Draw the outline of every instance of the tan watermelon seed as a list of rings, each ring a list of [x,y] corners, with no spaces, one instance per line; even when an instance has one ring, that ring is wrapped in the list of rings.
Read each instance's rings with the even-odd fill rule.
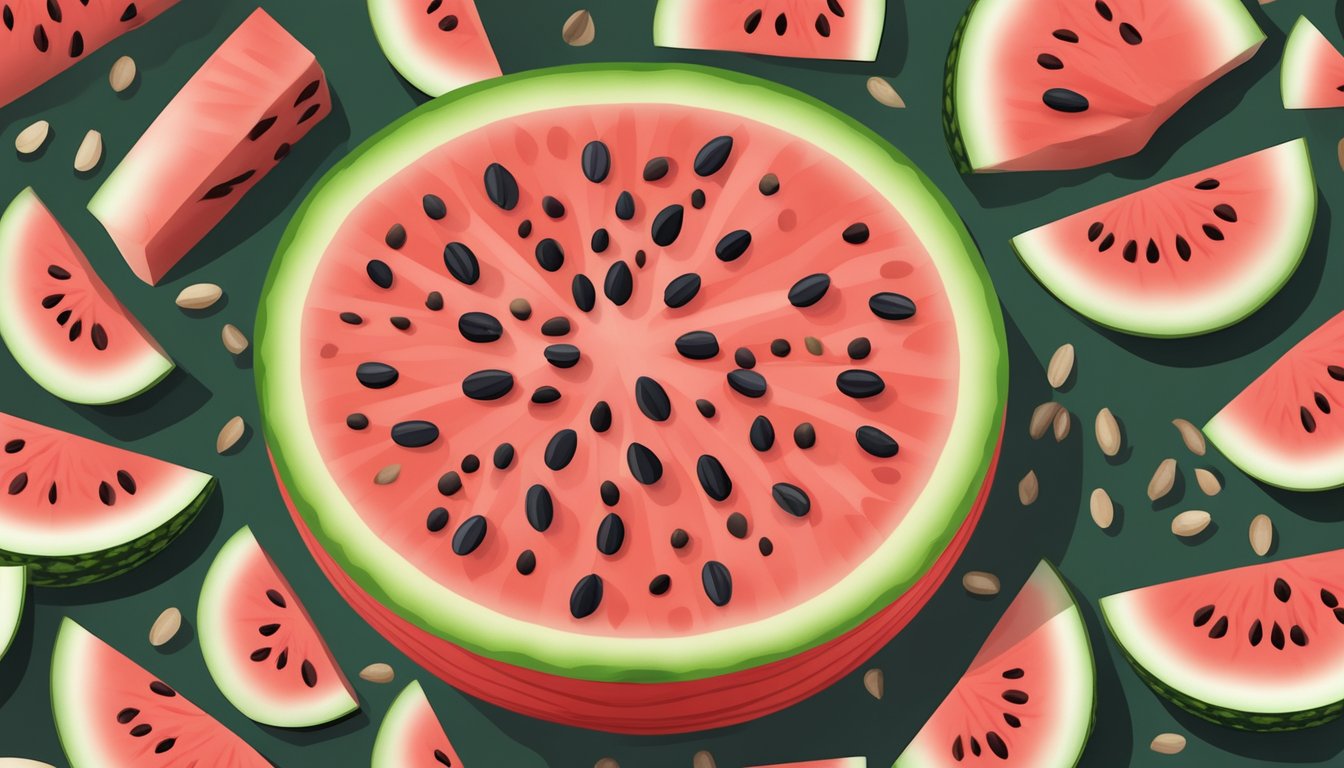
[[[1091,517],[1096,525],[1104,530],[1110,528],[1114,522],[1114,504],[1108,493],[1103,488],[1097,488],[1092,491],[1089,505]]]
[[[1173,420],[1172,423],[1178,431],[1186,448],[1193,454],[1197,456],[1204,456],[1207,448],[1205,438],[1201,430],[1188,420],[1178,418]]]
[[[571,46],[580,47],[590,44],[595,39],[595,25],[590,12],[586,10],[578,10],[569,16],[562,28],[562,39]]]
[[[394,669],[388,664],[379,662],[370,664],[365,667],[360,671],[359,676],[363,680],[374,683],[381,684],[391,683],[395,677]]]
[[[614,758],[605,757],[600,759],[595,763],[594,768],[620,768],[619,764]]]
[[[1211,516],[1207,511],[1191,510],[1180,513],[1173,519],[1171,525],[1172,534],[1182,537],[1193,537],[1203,532],[1211,522]]]
[[[1034,441],[1042,438],[1051,427],[1054,420],[1063,407],[1057,402],[1045,402],[1035,408],[1029,423],[1029,435]]]
[[[870,94],[878,103],[891,108],[904,108],[906,105],[903,99],[891,84],[886,79],[874,76],[867,79],[867,89]]]
[[[398,479],[401,469],[401,464],[392,464],[384,467],[377,472],[374,478],[375,484],[381,485],[385,485],[393,483]]]
[[[163,646],[175,637],[180,629],[182,622],[182,616],[180,610],[175,607],[169,607],[160,614],[152,625],[149,634],[149,641],[152,646],[157,647]]]
[[[1018,488],[1019,500],[1025,506],[1029,506],[1037,500],[1039,493],[1039,482],[1036,474],[1033,470],[1027,472],[1020,482]]]
[[[1166,496],[1173,489],[1177,470],[1177,461],[1172,458],[1166,458],[1159,464],[1147,487],[1147,494],[1150,500],[1156,501]]]
[[[235,416],[227,421],[217,436],[216,448],[218,454],[224,454],[233,448],[243,436],[246,426],[241,416]]]
[[[1152,751],[1161,754],[1172,755],[1180,753],[1185,749],[1187,742],[1186,738],[1180,734],[1170,733],[1163,733],[1155,737],[1151,742],[1150,747]]]
[[[222,297],[223,292],[219,285],[208,283],[197,283],[183,288],[176,298],[176,305],[183,309],[194,310],[202,310],[212,306]]]
[[[880,700],[883,698],[884,690],[884,674],[882,670],[878,668],[871,668],[864,673],[863,678],[863,684],[866,691],[874,698]]]
[[[79,172],[84,173],[91,171],[99,165],[103,152],[103,143],[101,134],[96,130],[90,130],[86,134],[77,151],[74,161],[74,169]]]
[[[1052,388],[1059,389],[1066,383],[1073,372],[1075,365],[1075,349],[1073,345],[1066,343],[1058,348],[1052,356],[1047,369],[1047,379]]]
[[[716,768],[716,763],[711,753],[705,750],[701,750],[694,754],[692,761],[692,768]]]
[[[1252,549],[1259,556],[1265,556],[1270,550],[1274,536],[1274,528],[1271,520],[1267,514],[1258,514],[1252,519],[1249,530],[1249,538]]]
[[[24,155],[31,154],[39,150],[46,142],[50,134],[50,123],[45,120],[38,120],[21,131],[15,139],[15,147],[17,152]]]
[[[817,356],[821,355],[823,352],[823,346],[820,340],[813,336],[807,336],[804,340],[805,347],[810,354]]]
[[[1210,470],[1203,468],[1196,468],[1195,473],[1196,481],[1201,490],[1208,496],[1214,496],[1221,492],[1222,486],[1217,476]]]
[[[225,324],[221,331],[221,339],[223,344],[228,351],[235,355],[240,354],[248,348],[249,342],[247,338],[237,327],[232,324]]]
[[[131,86],[136,77],[137,69],[135,61],[130,56],[120,56],[113,64],[109,72],[109,83],[114,92],[122,92]]]
[[[1103,408],[1098,412],[1095,423],[1096,437],[1099,447],[1106,456],[1113,457],[1120,452],[1122,445],[1122,434],[1118,423],[1114,415],[1109,408]]]
[[[996,595],[1000,590],[1000,582],[997,576],[989,572],[977,571],[969,571],[964,574],[962,580],[963,588],[969,593],[974,595],[989,596]]]
[[[1067,409],[1061,408],[1056,414],[1053,420],[1053,431],[1054,437],[1057,443],[1062,442],[1068,437],[1071,429],[1072,415]]]

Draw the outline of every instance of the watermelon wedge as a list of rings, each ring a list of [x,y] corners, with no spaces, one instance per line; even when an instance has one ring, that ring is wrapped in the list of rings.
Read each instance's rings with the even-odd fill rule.
[[[176,4],[179,0],[3,0],[0,4],[0,108],[45,82],[123,34],[146,23]]]
[[[1291,490],[1318,491],[1344,486],[1344,373],[1344,313],[1336,315],[1286,353],[1207,423],[1203,432],[1227,458],[1252,477],[1267,484]]]
[[[375,36],[385,56],[401,76],[427,95],[434,97],[475,82],[501,75],[501,70],[473,0],[368,0],[368,8]]]
[[[1305,140],[1298,139],[1151,187],[1014,237],[1013,244],[1025,265],[1043,285],[1068,306],[1097,323],[1123,332],[1154,337],[1180,337],[1207,333],[1237,323],[1261,307],[1280,290],[1300,265],[1313,231],[1317,204],[1316,187]]]
[[[1288,109],[1315,109],[1344,107],[1344,55],[1305,17],[1300,17],[1293,27],[1285,45],[1281,71],[1281,91],[1284,107]]]
[[[147,766],[196,766],[200,768],[269,768],[271,764],[228,729],[187,700],[182,695],[68,617],[62,623],[52,655],[51,687],[52,707],[61,745],[73,768],[143,768]]]
[[[761,766],[755,768],[867,768],[867,759],[862,757],[845,758],[833,759]]]
[[[91,199],[88,208],[103,225],[136,275],[149,284],[155,284],[236,205],[239,199],[290,153],[293,145],[331,112],[331,100],[323,72],[312,54],[262,10],[258,9],[215,51],[172,100]]]
[[[449,766],[460,768],[464,765],[444,732],[419,683],[413,681],[399,695],[387,712],[377,734],[372,757],[372,768],[442,768]]]
[[[26,592],[25,567],[0,567],[0,660],[4,657],[17,634],[22,615]]]
[[[295,728],[326,724],[359,709],[354,692],[292,588],[246,526],[226,542],[214,560],[202,586],[198,615],[202,654],[213,679],[232,704],[251,719],[272,726]]]
[[[0,218],[0,333],[16,360],[39,385],[56,396],[75,403],[100,405],[125,401],[151,388],[175,368],[163,349],[112,294],[93,269],[84,254],[34,192],[29,187],[18,194]]]
[[[885,22],[886,6],[885,0],[659,0],[655,11],[654,44],[664,47],[732,51],[798,58],[871,61],[876,59]]]
[[[944,126],[954,157],[963,172],[1080,169],[1133,154],[1144,147],[1160,125],[1202,89],[1251,58],[1266,38],[1240,0],[975,0],[963,17],[954,38],[946,72]]]
[[[27,565],[29,582],[44,586],[74,586],[110,578],[130,570],[164,549],[192,522],[216,485],[209,475],[0,413],[0,489],[0,565]]]
[[[1101,602],[1102,613],[1115,639],[1142,678],[1160,694],[1195,715],[1220,724],[1251,731],[1286,731],[1316,726],[1339,717],[1344,710],[1344,667],[1335,656],[1337,643],[1344,643],[1344,610],[1338,598],[1344,593],[1344,549],[1330,552],[1238,568],[1138,589],[1104,598]]]

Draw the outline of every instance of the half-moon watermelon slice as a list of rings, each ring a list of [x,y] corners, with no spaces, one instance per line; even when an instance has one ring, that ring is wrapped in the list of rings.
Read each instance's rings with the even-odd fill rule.
[[[1106,597],[1100,603],[1103,616],[1120,647],[1144,680],[1164,697],[1197,716],[1224,725],[1252,731],[1282,731],[1313,727],[1337,718],[1344,712],[1344,668],[1337,654],[1344,645],[1344,610],[1339,601],[1344,592],[1344,549],[1276,562],[1265,563],[1179,580]]]
[[[898,759],[895,768],[927,768],[978,765],[1021,766],[1025,768],[1070,768],[1078,763],[1091,729],[1095,704],[1095,670],[1088,635],[1074,598],[1053,566],[1043,560],[1011,604],[960,681]]]
[[[1266,37],[1240,0],[976,0],[964,14],[953,41],[946,72],[944,125],[950,147],[963,172],[1079,169],[1134,154],[1144,147],[1161,124],[1200,91],[1253,56]]]
[[[372,758],[372,768],[462,768],[464,764],[451,744],[419,683],[413,681],[397,697],[384,717],[375,741]]]
[[[1281,91],[1284,107],[1288,109],[1315,109],[1344,107],[1344,57],[1310,20],[1301,16],[1293,27],[1285,45],[1281,71]]]
[[[796,763],[778,764],[767,766],[758,766],[755,768],[867,768],[867,759],[863,757],[844,758],[810,761]]]
[[[20,566],[14,567],[0,567],[0,660],[4,657],[17,634],[23,611],[26,591],[25,567]]]
[[[1263,483],[1291,490],[1318,491],[1344,486],[1344,313],[1335,316],[1292,348],[1209,421],[1203,431],[1219,450],[1243,471]]]
[[[153,387],[176,367],[162,348],[105,286],[78,246],[33,191],[29,187],[18,194],[0,218],[0,334],[16,360],[37,383],[59,398],[82,404],[107,404],[125,401]]]
[[[242,528],[224,544],[208,571],[202,587],[198,610],[201,648],[207,667],[220,690],[245,716],[267,725],[295,728],[322,725],[358,710],[358,703],[353,690],[298,597],[247,526]]]
[[[874,134],[812,100],[754,78],[708,69],[658,64],[550,70],[480,83],[425,106],[370,141],[326,179],[291,226],[269,276],[258,321],[258,378],[264,428],[283,487],[326,572],[366,618],[418,661],[469,693],[536,716],[611,730],[664,733],[737,722],[789,705],[844,675],[894,635],[935,589],[977,518],[998,445],[1006,384],[1002,329],[991,286],[956,217],[912,164]]]
[[[61,745],[73,768],[143,768],[147,766],[195,766],[199,768],[270,768],[271,763],[204,711],[200,710],[174,689],[69,618],[62,622],[51,658],[51,703]]]
[[[886,11],[886,0],[658,0],[654,23],[654,44],[665,47],[732,51],[798,58],[875,61],[880,46]]]
[[[368,9],[375,35],[385,56],[401,76],[429,96],[438,96],[468,84],[501,75],[500,67],[483,25],[474,0],[368,0]]]
[[[1299,266],[1312,234],[1317,205],[1316,187],[1305,140],[1298,139],[1198,172],[1156,185],[1017,236],[1012,242],[1023,262],[1044,286],[1075,311],[1104,326],[1129,333],[1158,337],[1177,337],[1204,334],[1237,323],[1261,307],[1280,290]]]

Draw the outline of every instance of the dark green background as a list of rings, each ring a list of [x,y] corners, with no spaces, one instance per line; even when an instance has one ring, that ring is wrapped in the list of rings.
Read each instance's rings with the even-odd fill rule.
[[[1012,358],[1012,400],[1000,476],[983,522],[957,570],[986,569],[1002,575],[1005,595],[989,600],[968,597],[953,578],[912,626],[874,660],[886,673],[887,697],[878,703],[863,692],[859,671],[807,703],[756,722],[709,733],[643,738],[587,732],[530,720],[465,697],[426,675],[419,675],[459,750],[470,766],[588,766],[609,755],[625,766],[688,766],[696,750],[711,749],[721,767],[859,754],[887,767],[960,675],[1011,596],[1041,556],[1057,561],[1083,601],[1098,664],[1098,720],[1084,766],[1341,765],[1344,723],[1297,734],[1249,735],[1220,729],[1163,706],[1126,666],[1096,620],[1096,599],[1111,592],[1254,561],[1245,531],[1255,513],[1271,513],[1280,534],[1272,557],[1289,557],[1339,546],[1344,493],[1294,494],[1269,490],[1247,479],[1213,453],[1198,462],[1184,452],[1168,420],[1179,415],[1200,424],[1297,339],[1340,310],[1344,259],[1326,257],[1344,243],[1332,229],[1332,207],[1344,201],[1336,148],[1344,112],[1286,113],[1279,108],[1278,69],[1285,29],[1304,11],[1338,44],[1340,20],[1317,0],[1284,0],[1251,10],[1270,37],[1256,58],[1197,97],[1138,156],[1091,170],[964,179],[957,174],[943,144],[939,113],[946,46],[967,0],[893,0],[877,63],[822,63],[655,49],[651,43],[652,0],[584,0],[597,21],[597,42],[580,50],[563,44],[559,28],[575,6],[553,0],[478,0],[504,71],[601,60],[690,60],[754,73],[810,92],[864,121],[912,156],[949,196],[978,240],[1004,303]],[[6,147],[31,119],[49,119],[56,133],[42,155],[28,160],[0,151],[0,200],[32,184],[76,237],[115,292],[141,317],[181,366],[167,382],[131,404],[99,409],[64,404],[38,389],[6,354],[0,356],[0,406],[11,412],[217,474],[222,488],[184,538],[147,566],[114,582],[68,591],[34,590],[18,641],[0,666],[0,756],[14,754],[64,764],[49,713],[49,652],[60,618],[69,614],[168,681],[283,766],[365,766],[378,723],[392,698],[418,671],[349,610],[316,569],[279,501],[260,441],[251,430],[237,455],[215,455],[215,433],[234,414],[257,424],[249,358],[236,362],[219,344],[220,325],[231,321],[250,334],[264,273],[287,219],[322,172],[367,136],[424,99],[394,75],[375,45],[362,1],[268,0],[266,9],[320,57],[340,107],[156,289],[136,281],[84,206],[101,179],[202,61],[254,7],[255,0],[182,0],[179,7],[0,112],[0,139]],[[1310,141],[1321,191],[1317,228],[1305,263],[1283,292],[1248,322],[1211,336],[1185,341],[1140,340],[1097,329],[1055,302],[1023,269],[1007,245],[1012,234],[1092,204],[1304,134]],[[325,729],[294,733],[255,725],[236,712],[210,683],[190,626],[167,650],[153,650],[144,637],[155,616],[171,604],[193,617],[200,582],[219,543],[246,522],[283,567],[352,678],[367,662],[388,661],[398,669],[397,685],[378,686],[358,681],[362,713]],[[1078,378],[1059,398],[1079,416],[1063,445],[1025,439],[1027,414],[1048,395],[1041,361],[1066,340],[1078,346]],[[222,284],[228,297],[205,317],[187,317],[172,304],[178,289],[199,280]],[[1105,461],[1092,440],[1091,419],[1105,405],[1122,419],[1128,443],[1119,460]],[[70,170],[75,148],[90,127],[103,131],[108,158],[88,179]],[[1170,500],[1150,505],[1143,490],[1157,462],[1178,456],[1183,478]],[[1211,510],[1217,527],[1194,543],[1170,535],[1169,517],[1187,507]],[[1086,515],[1086,496],[1096,485],[1108,488],[1121,510],[1115,531],[1099,531]],[[105,81],[110,62],[123,53],[136,57],[143,79],[126,94],[112,94]],[[889,110],[867,96],[864,80],[874,74],[890,77],[910,108]],[[1163,730],[1186,733],[1191,747],[1178,759],[1155,756],[1146,745]],[[1192,482],[1195,465],[1210,466],[1227,480],[1223,495],[1206,500]],[[1031,467],[1040,475],[1041,499],[1025,510],[1016,502],[1016,482]]]

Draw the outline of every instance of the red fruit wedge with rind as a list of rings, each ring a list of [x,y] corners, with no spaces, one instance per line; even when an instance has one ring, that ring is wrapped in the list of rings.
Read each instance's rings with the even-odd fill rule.
[[[418,682],[412,682],[406,687],[389,708],[379,729],[373,749],[372,768],[463,768],[464,764],[453,747]]]
[[[879,50],[886,14],[886,0],[708,0],[659,0],[654,19],[654,43],[665,47],[730,51],[798,58],[873,61]]]
[[[1305,17],[1300,17],[1293,27],[1285,45],[1280,74],[1282,100],[1286,109],[1323,109],[1344,107],[1344,55]]]
[[[866,758],[860,757],[851,757],[782,764],[777,764],[766,766],[757,766],[754,768],[866,768],[867,764]]]
[[[430,96],[438,96],[466,85],[500,75],[501,71],[474,0],[368,0],[368,8],[375,35],[384,54],[399,73],[414,86]]]

